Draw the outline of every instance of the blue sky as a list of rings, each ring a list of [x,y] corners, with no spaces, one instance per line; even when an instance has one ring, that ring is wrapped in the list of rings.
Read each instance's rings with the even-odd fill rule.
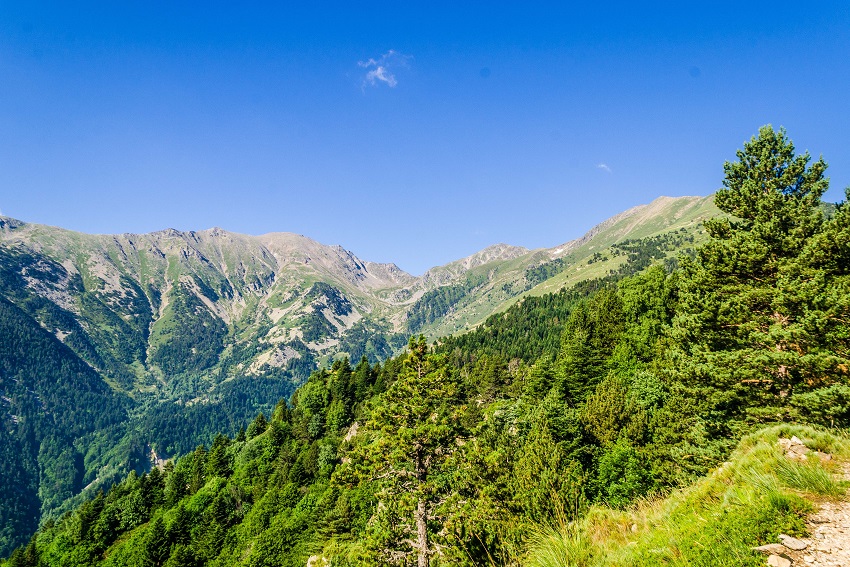
[[[784,125],[799,150],[823,155],[830,165],[830,200],[841,200],[850,179],[850,10],[845,2],[819,2],[816,11],[797,2],[712,2],[696,8],[681,2],[646,5],[514,4],[417,2],[352,5],[315,2],[301,9],[256,3],[238,9],[223,3],[49,3],[0,1],[0,211],[19,219],[96,233],[145,232],[170,227],[193,231],[214,226],[251,234],[279,231],[300,232],[327,244],[339,243],[366,260],[393,261],[414,274],[501,241],[529,247],[553,246],[578,236],[602,219],[661,195],[708,195],[722,184],[722,165],[763,124]]]

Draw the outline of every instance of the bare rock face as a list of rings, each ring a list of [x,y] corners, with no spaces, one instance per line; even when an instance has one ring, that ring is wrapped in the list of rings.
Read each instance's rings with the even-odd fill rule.
[[[814,456],[823,463],[829,462],[833,459],[832,455],[818,451],[811,451],[796,435],[789,439],[785,438],[781,438],[777,441],[783,451],[783,453],[787,458],[798,461],[806,461],[810,456]]]
[[[807,519],[807,527],[811,536],[803,540],[783,534],[779,536],[780,544],[771,544],[758,547],[754,549],[770,555],[768,559],[768,566],[779,566],[802,565],[814,567],[850,567],[850,501],[843,499],[825,502],[820,505],[818,511]],[[844,464],[840,472],[841,480],[850,481],[850,465]],[[783,448],[797,446],[793,439],[780,440]],[[808,455],[817,454],[820,459],[822,455],[832,458],[828,454],[812,451]]]

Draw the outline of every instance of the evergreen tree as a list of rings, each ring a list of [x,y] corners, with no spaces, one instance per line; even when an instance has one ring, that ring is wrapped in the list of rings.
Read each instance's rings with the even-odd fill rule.
[[[206,468],[207,452],[204,445],[199,445],[191,456],[191,469],[189,475],[189,493],[195,493],[206,483]]]
[[[164,523],[161,516],[157,516],[149,525],[143,541],[143,565],[146,567],[162,567],[168,559],[170,548],[170,544]]]
[[[247,437],[252,438],[264,432],[268,426],[268,422],[266,418],[263,413],[259,413],[249,426],[247,430]]]
[[[797,155],[784,130],[766,126],[737,152],[738,161],[724,164],[725,180],[714,201],[727,216],[705,222],[711,241],[701,248],[693,261],[684,261],[680,290],[680,307],[673,331],[677,349],[675,357],[679,379],[694,399],[703,400],[707,427],[719,434],[727,429],[728,418],[757,418],[777,415],[775,407],[782,405],[795,389],[815,385],[824,366],[838,367],[833,353],[822,351],[820,342],[807,327],[808,312],[817,304],[816,291],[810,285],[796,290],[790,284],[804,269],[802,253],[824,226],[819,199],[828,186],[823,159],[810,164],[810,154]]]
[[[191,541],[192,518],[185,506],[181,503],[177,508],[171,523],[168,528],[168,538],[172,543],[177,544],[188,545]]]
[[[176,545],[174,548],[172,553],[165,565],[165,567],[198,567],[200,563],[197,558],[191,547],[187,545]]]
[[[560,349],[556,363],[556,368],[561,384],[562,395],[566,396],[576,404],[581,403],[606,374],[608,367],[607,361],[617,344],[622,330],[623,311],[621,301],[616,289],[604,288],[590,298],[577,306],[570,315],[564,330]]]
[[[207,456],[206,465],[206,474],[210,477],[216,476],[226,478],[232,474],[231,459],[226,450],[231,441],[225,436],[219,433],[215,438]]]
[[[374,433],[371,442],[360,447],[360,453],[353,459],[369,478],[380,481],[380,497],[390,514],[397,514],[396,519],[409,526],[404,531],[402,539],[411,543],[417,557],[417,567],[427,567],[432,553],[428,523],[433,519],[431,514],[441,495],[443,467],[454,446],[457,433],[457,417],[452,407],[456,390],[443,357],[429,353],[423,336],[409,340],[409,350],[403,370],[395,381],[377,402],[366,428]],[[395,562],[396,558],[389,552],[383,560]],[[401,514],[410,514],[406,523]],[[397,547],[402,542],[387,542]]]

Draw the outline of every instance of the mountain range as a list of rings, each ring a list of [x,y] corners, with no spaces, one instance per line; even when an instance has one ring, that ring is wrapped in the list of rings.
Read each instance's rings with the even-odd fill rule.
[[[84,496],[133,470],[149,469],[151,460],[189,451],[226,427],[231,434],[260,411],[270,412],[278,399],[287,397],[313,370],[341,357],[381,361],[402,349],[412,333],[432,339],[466,331],[528,296],[550,293],[583,280],[633,273],[653,262],[674,263],[703,239],[702,221],[719,213],[710,197],[663,197],[605,220],[582,237],[551,248],[532,250],[500,243],[415,277],[394,265],[364,261],[342,247],[324,245],[304,236],[284,232],[253,236],[214,229],[185,232],[169,229],[147,234],[91,235],[0,217],[0,419],[0,464],[13,489],[0,504],[0,531],[9,546],[25,540],[37,526],[26,518],[48,518],[77,504]]]

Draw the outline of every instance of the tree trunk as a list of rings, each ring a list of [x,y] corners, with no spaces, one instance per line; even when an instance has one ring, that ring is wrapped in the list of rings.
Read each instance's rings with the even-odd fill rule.
[[[429,567],[429,552],[427,528],[427,508],[425,499],[420,495],[417,501],[417,507],[415,513],[415,521],[417,532],[417,536],[418,558],[417,567]],[[427,474],[427,469],[423,461],[421,451],[421,446],[416,446],[414,450],[414,462],[416,478],[420,489],[422,488],[425,482]]]
[[[427,517],[426,502],[421,497],[418,501],[415,516],[418,535],[418,560],[417,567],[429,567],[428,543],[427,526]]]

